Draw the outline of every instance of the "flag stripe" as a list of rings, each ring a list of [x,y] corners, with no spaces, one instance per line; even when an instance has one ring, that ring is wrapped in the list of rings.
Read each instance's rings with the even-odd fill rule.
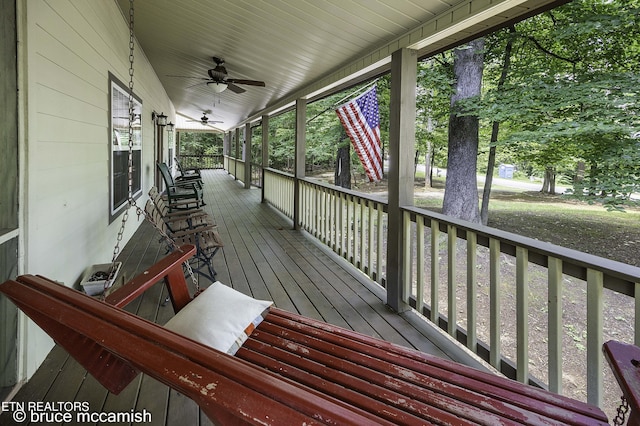
[[[379,181],[383,178],[382,165],[378,105],[377,101],[376,86],[374,86],[363,94],[337,108],[336,112],[344,128],[352,143],[370,181]]]
[[[355,105],[351,104],[344,108],[342,117],[347,120],[346,128],[350,129],[349,135],[356,149],[356,151],[371,181],[372,180],[381,180],[381,175],[377,172],[380,165],[379,138],[376,142],[376,136],[372,129],[368,128],[363,121],[362,117]]]

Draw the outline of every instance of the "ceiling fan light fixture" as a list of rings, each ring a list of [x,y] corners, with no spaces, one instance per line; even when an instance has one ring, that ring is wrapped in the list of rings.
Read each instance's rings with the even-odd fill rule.
[[[207,82],[208,87],[209,87],[216,93],[220,93],[227,89],[228,85],[227,83],[221,82]]]

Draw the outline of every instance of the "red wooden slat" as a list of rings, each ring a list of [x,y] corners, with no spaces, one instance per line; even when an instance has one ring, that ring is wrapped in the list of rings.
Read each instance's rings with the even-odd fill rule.
[[[416,371],[403,368],[399,369],[390,364],[376,361],[374,352],[373,357],[359,357],[354,353],[349,354],[348,350],[325,343],[320,340],[308,339],[304,336],[290,330],[278,328],[268,324],[264,328],[259,327],[254,340],[300,355],[293,358],[264,346],[253,349],[275,357],[282,356],[282,362],[286,364],[293,362],[300,368],[307,369],[321,378],[334,381],[343,386],[351,388],[358,392],[383,401],[391,406],[422,416],[426,419],[433,420],[429,412],[435,409],[439,411],[436,418],[452,418],[463,424],[466,420],[484,424],[518,424],[517,422],[543,423],[545,418],[534,413],[434,378]],[[347,358],[357,358],[358,362],[351,362]],[[285,340],[271,333],[286,336]]]
[[[517,405],[532,412],[551,417],[563,423],[581,425],[588,421],[607,425],[607,418],[599,408],[540,389],[487,373],[416,351],[325,323],[273,308],[268,317],[269,322],[297,331],[306,336],[312,336],[326,342],[352,349],[355,356],[354,361],[359,364],[367,361],[359,357],[367,355],[386,361],[391,364],[400,366],[423,373],[484,395],[510,404]]]
[[[436,396],[430,401],[434,404],[428,404],[394,391],[351,375],[347,372],[326,367],[306,357],[311,354],[301,348],[305,357],[287,352],[277,347],[250,338],[237,355],[245,359],[250,359],[260,365],[286,377],[323,392],[357,407],[399,424],[411,425],[425,423],[466,425],[483,424],[488,425],[516,423],[503,422],[496,416],[476,410],[473,421],[467,420],[443,409]],[[448,402],[457,403],[452,400]]]

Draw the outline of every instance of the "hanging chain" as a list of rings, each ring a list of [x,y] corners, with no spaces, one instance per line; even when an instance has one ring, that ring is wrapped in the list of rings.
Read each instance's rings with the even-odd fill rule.
[[[116,268],[116,260],[120,252],[120,243],[122,242],[129,215],[129,209],[132,204],[135,205],[135,201],[132,196],[132,175],[133,163],[132,159],[133,145],[133,122],[135,118],[133,93],[134,57],[134,0],[130,0],[129,17],[129,80],[128,89],[129,87],[128,109],[129,116],[128,125],[128,190],[127,207],[124,212],[120,228],[118,232],[117,237],[112,256],[112,264],[106,281],[104,285],[103,298],[107,288],[111,287],[115,278]]]
[[[614,419],[613,420],[613,424],[617,426],[621,426],[625,424],[625,422],[626,416],[629,410],[629,406],[628,402],[624,396],[622,396],[621,399],[621,403],[619,407],[617,409],[617,413]]]
[[[134,86],[134,49],[135,45],[134,26],[134,0],[130,0],[129,17],[129,80],[128,87],[129,91],[128,106],[129,119],[128,124],[128,193],[127,204],[117,236],[117,240],[113,250],[112,263],[108,276],[104,286],[103,297],[107,288],[111,287],[116,274],[116,260],[120,252],[120,243],[122,242],[126,226],[129,216],[129,208],[134,207],[138,217],[143,216],[150,222],[167,242],[171,250],[179,250],[179,248],[173,239],[157,226],[149,215],[137,205],[133,195],[133,157],[134,137],[133,122],[135,121]],[[192,281],[194,283],[196,295],[200,293],[200,289],[198,280],[191,267],[188,261],[184,261],[184,266]]]

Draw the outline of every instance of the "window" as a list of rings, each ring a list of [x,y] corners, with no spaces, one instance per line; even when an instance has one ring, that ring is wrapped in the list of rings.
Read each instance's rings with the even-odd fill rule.
[[[109,219],[111,223],[126,207],[129,194],[129,89],[113,75],[109,73],[110,113],[110,189],[109,193],[110,203]],[[141,122],[142,104],[141,100],[135,95],[133,96],[132,147],[131,155],[132,161],[132,196],[137,199],[141,194],[141,160],[142,138],[142,126]]]

